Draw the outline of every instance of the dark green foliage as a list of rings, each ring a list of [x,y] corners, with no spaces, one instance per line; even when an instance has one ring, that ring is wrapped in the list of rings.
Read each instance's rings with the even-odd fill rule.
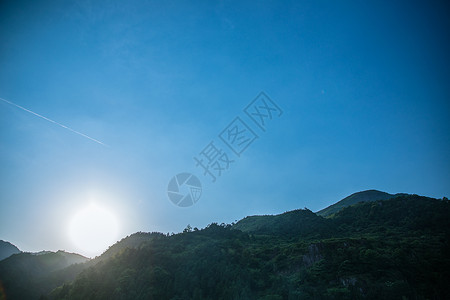
[[[46,293],[64,282],[73,280],[77,274],[81,271],[81,263],[86,262],[88,259],[80,255],[58,251],[39,254],[24,253],[16,254],[0,262],[0,280],[8,299],[31,299],[36,298],[41,294]]]
[[[408,194],[397,194],[395,195],[375,190],[368,190],[366,191],[358,192],[353,194],[349,196],[326,208],[316,212],[317,215],[325,217],[329,216],[337,212],[346,207],[362,202],[370,202],[380,200],[388,200],[400,196],[405,196]]]
[[[115,255],[125,249],[130,248],[137,248],[141,247],[147,243],[152,241],[155,238],[159,238],[164,235],[158,232],[147,233],[143,232],[137,232],[125,238],[111,246],[110,246],[108,250],[99,257],[94,260],[96,262],[107,259]]]
[[[245,218],[233,226],[214,223],[201,230],[192,230],[189,225],[184,232],[171,236],[139,233],[128,237],[112,247],[103,255],[89,263],[73,282],[61,285],[47,296],[51,299],[228,299],[282,300],[303,299],[446,299],[450,292],[448,283],[450,279],[450,204],[448,200],[440,200],[412,195],[399,197],[386,201],[375,201],[357,204],[343,209],[328,218],[322,218],[307,210],[298,210],[275,216],[262,216]]]
[[[325,219],[316,215],[316,214],[307,209],[303,210],[299,209],[279,215],[271,216],[255,216],[247,217],[235,224],[232,228],[250,233],[264,235],[275,235],[279,237],[292,237],[296,236],[309,237],[318,237],[329,236],[332,224]]]

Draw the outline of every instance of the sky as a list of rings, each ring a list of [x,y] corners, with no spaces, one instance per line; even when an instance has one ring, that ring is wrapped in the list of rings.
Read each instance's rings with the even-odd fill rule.
[[[213,222],[230,223],[249,215],[274,214],[305,207],[315,212],[355,192],[372,189],[393,193],[408,193],[440,198],[450,195],[450,17],[450,6],[444,1],[61,1],[23,1],[1,0],[0,5],[0,184],[0,239],[10,241],[24,251],[63,250],[94,256],[74,242],[70,232],[74,218],[89,205],[96,205],[115,217],[117,227],[116,240],[138,231],[180,232],[189,224],[200,229]],[[193,206],[180,207],[171,202],[167,191],[170,180],[179,173],[192,173],[201,183],[201,196]],[[230,162],[220,175],[212,166],[209,170],[217,173],[216,182],[193,158],[205,157],[211,142],[220,153],[222,167],[226,157]],[[237,155],[225,142],[236,128],[252,136],[235,136],[234,145],[245,149]],[[244,108],[256,106],[266,118],[246,113]],[[280,110],[265,110],[260,95],[268,106]],[[261,118],[265,121],[263,131],[257,123]]]

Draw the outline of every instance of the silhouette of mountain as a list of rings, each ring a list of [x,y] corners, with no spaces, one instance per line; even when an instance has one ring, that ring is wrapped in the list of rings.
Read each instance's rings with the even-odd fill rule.
[[[349,204],[357,198],[372,199],[382,193],[369,191],[350,196],[346,206],[325,218],[315,214],[307,209],[300,209],[273,216],[255,216],[247,217],[232,225],[213,223],[200,230],[187,227],[182,233],[171,235],[138,232],[121,240],[95,259],[66,267],[58,261],[66,254],[51,253],[39,255],[19,254],[0,262],[0,279],[8,299],[108,299],[342,299],[445,299],[450,293],[450,222],[450,201],[403,194],[387,200],[371,200]]]
[[[0,240],[0,261],[14,254],[20,253],[21,251],[14,245],[6,241]]]
[[[297,210],[291,211],[278,215],[252,216],[246,217],[235,224],[232,228],[243,231],[244,232],[256,234],[276,235],[289,236],[308,236],[327,233],[331,230],[329,222],[307,209],[299,209]]]
[[[450,201],[411,195],[401,195],[393,199],[358,203],[344,208],[328,218],[318,216],[308,210],[297,210],[274,216],[257,216],[245,218],[233,226],[213,223],[201,230],[193,230],[188,227],[183,233],[170,236],[157,235],[134,248],[123,248],[112,256],[81,272],[75,281],[58,287],[48,296],[52,299],[268,299],[445,299],[450,292],[448,284],[450,277]]]
[[[356,204],[360,202],[370,202],[380,200],[388,200],[400,196],[408,195],[403,193],[393,194],[388,193],[375,190],[368,190],[366,191],[358,192],[351,195],[328,207],[316,212],[317,215],[325,217],[329,216],[337,212],[343,208],[352,205]]]
[[[161,233],[157,232],[148,233],[144,232],[138,232],[124,238],[108,248],[102,255],[94,259],[93,262],[98,262],[109,258],[119,253],[125,249],[132,248],[136,248],[136,249],[158,237],[165,236]]]
[[[67,276],[67,271],[65,276],[61,276],[57,272],[75,264],[80,264],[90,260],[78,254],[63,252],[65,251],[49,252],[47,251],[38,253],[21,253],[8,257],[0,262],[0,280],[6,293],[7,299],[36,299],[39,295],[47,293],[52,289],[63,283],[67,280],[73,280],[75,277]],[[75,271],[70,268],[69,271]],[[80,272],[73,272],[77,274]]]

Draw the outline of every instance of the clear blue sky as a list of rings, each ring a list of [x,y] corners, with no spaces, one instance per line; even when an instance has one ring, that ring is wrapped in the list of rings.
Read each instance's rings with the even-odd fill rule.
[[[95,200],[115,212],[120,221],[120,237],[138,231],[179,232],[187,225],[203,227],[212,222],[231,222],[253,214],[273,214],[304,207],[317,211],[358,190],[377,189],[392,193],[403,192],[436,197],[450,196],[450,40],[450,8],[444,1],[40,1],[0,1],[0,97],[8,100],[105,143],[106,147],[0,100],[0,239],[7,240],[28,251],[65,249],[75,251],[67,236],[67,223],[76,211]],[[243,108],[263,90],[283,109],[283,115],[271,121],[265,133],[255,130],[259,137],[214,184],[195,165],[193,158],[237,116],[245,117]],[[169,202],[166,191],[170,177],[181,172],[193,172],[203,182],[203,196],[194,206],[182,209]]]

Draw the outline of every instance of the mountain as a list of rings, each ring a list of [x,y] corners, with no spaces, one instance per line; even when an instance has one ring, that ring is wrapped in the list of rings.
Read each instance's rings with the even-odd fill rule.
[[[21,251],[14,245],[6,241],[0,240],[0,261],[14,254],[20,253]]]
[[[351,195],[328,207],[316,212],[317,215],[325,217],[329,216],[337,212],[343,208],[349,206],[356,204],[360,202],[370,202],[380,200],[388,200],[399,196],[403,196],[408,195],[401,193],[395,194],[391,194],[375,190],[368,190],[366,191],[358,192]]]
[[[299,209],[297,210],[291,211],[278,215],[250,216],[243,219],[234,224],[232,228],[248,233],[264,235],[291,236],[300,236],[307,237],[319,235],[325,235],[333,229],[329,226],[332,225],[323,218],[318,216],[314,213],[307,209]]]
[[[445,299],[450,292],[450,202],[446,199],[435,199],[413,195],[400,195],[391,199],[357,203],[343,208],[326,218],[315,214],[307,209],[300,209],[273,216],[249,216],[232,225],[212,223],[203,229],[192,229],[188,226],[182,233],[169,235],[139,232],[121,240],[95,259],[65,267],[61,264],[48,262],[61,260],[61,254],[55,253],[36,255],[21,253],[0,262],[0,280],[9,299],[167,299],[171,300],[192,299],[243,299],[247,300],[316,299]],[[0,299],[4,299],[0,288]]]
[[[131,248],[135,248],[135,249],[139,248],[143,245],[150,242],[154,239],[159,237],[164,236],[164,234],[157,232],[148,233],[144,232],[138,232],[124,238],[108,248],[102,255],[98,257],[93,260],[94,263],[105,260],[114,256],[126,249]]]
[[[78,254],[64,252],[64,251],[53,252],[49,251],[42,251],[35,253],[22,253],[0,262],[0,286],[3,281],[3,286],[8,295],[8,299],[39,299],[41,295],[47,294],[57,287],[65,283],[73,280],[81,271],[110,258],[127,249],[139,248],[141,246],[157,237],[164,236],[160,233],[147,233],[139,232],[129,236],[114,244],[106,251],[102,255],[91,260]],[[0,300],[3,300],[2,293],[0,288]]]
[[[289,212],[274,216],[261,216],[247,217],[233,226],[213,223],[201,230],[186,229],[183,233],[168,236],[161,234],[131,248],[123,247],[111,256],[83,270],[73,282],[62,285],[48,295],[49,299],[253,299],[444,299],[450,294],[450,216],[450,201],[412,195],[401,195],[392,199],[358,203],[344,208],[328,218],[318,216],[306,209]]]
[[[89,259],[78,254],[63,252],[65,251],[49,252],[45,251],[40,253],[20,253],[0,261],[0,281],[8,299],[36,299],[39,295],[47,293],[57,286],[62,284],[67,280],[72,280],[76,277],[68,275],[71,272],[66,272],[66,277],[57,272],[64,269],[66,270],[70,266],[87,262]],[[75,269],[69,269],[74,274],[78,274]],[[1,294],[0,290],[0,299],[3,299]]]

